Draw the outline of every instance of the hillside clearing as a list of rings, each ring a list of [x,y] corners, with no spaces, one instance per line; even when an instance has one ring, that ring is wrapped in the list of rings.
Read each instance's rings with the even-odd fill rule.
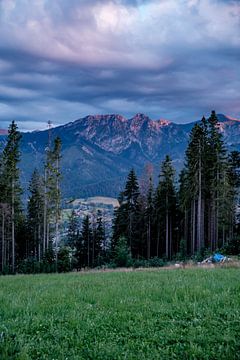
[[[79,277],[77,273],[68,274],[10,276],[0,277],[0,359],[7,359],[100,359],[240,359],[240,300],[239,269],[194,269],[170,271],[166,270],[99,273],[89,273]]]

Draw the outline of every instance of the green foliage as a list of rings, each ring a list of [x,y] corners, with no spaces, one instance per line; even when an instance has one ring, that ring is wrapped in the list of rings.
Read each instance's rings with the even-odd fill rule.
[[[212,253],[211,249],[205,248],[203,247],[199,250],[201,251],[196,252],[193,257],[193,260],[197,261],[195,262],[200,262],[209,257],[213,254]]]
[[[43,271],[42,267],[43,267],[41,263],[36,260],[35,258],[31,257],[21,260],[17,268],[17,271],[18,273],[29,274],[39,273]]]
[[[61,247],[58,252],[57,261],[57,271],[61,273],[62,272],[69,272],[71,269],[70,253],[70,249],[67,247]]]
[[[130,262],[131,257],[128,246],[127,241],[127,239],[123,236],[122,235],[119,239],[115,248],[114,261],[118,267],[125,267],[129,265],[129,260]]]
[[[75,210],[72,210],[72,211],[69,217],[68,222],[67,242],[68,243],[66,244],[72,248],[76,247],[77,242],[79,238],[79,219],[77,214]]]
[[[50,246],[50,248],[46,250],[43,257],[42,268],[42,272],[50,273],[55,272],[56,272],[56,261],[54,253],[52,248]]]
[[[239,255],[240,253],[240,236],[235,236],[233,239],[226,244],[225,245],[222,249],[223,252],[228,255]]]
[[[187,257],[187,246],[186,241],[185,239],[181,239],[179,249],[179,260],[182,261],[186,261]]]
[[[167,263],[163,261],[163,259],[156,257],[154,257],[150,259],[149,258],[148,263],[149,267],[161,267],[165,265]]]

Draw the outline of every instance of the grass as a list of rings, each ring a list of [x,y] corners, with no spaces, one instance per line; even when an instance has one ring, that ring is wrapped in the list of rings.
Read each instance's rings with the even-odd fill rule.
[[[221,359],[228,360],[240,358],[240,269],[196,269],[97,273],[53,275],[29,275],[0,277],[0,360],[31,359],[71,360],[80,359],[130,359],[168,359]]]

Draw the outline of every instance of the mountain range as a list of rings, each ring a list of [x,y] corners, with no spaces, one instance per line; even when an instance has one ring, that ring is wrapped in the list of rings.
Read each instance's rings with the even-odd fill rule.
[[[119,115],[113,114],[111,115],[103,115],[87,116],[62,126],[55,127],[50,130],[23,133],[21,145],[22,158],[20,166],[23,186],[26,187],[34,167],[42,168],[49,137],[51,142],[57,135],[62,139],[62,190],[65,198],[74,198],[98,195],[115,196],[121,191],[128,172],[133,167],[140,176],[145,164],[149,163],[153,164],[155,177],[159,174],[161,162],[166,154],[170,155],[177,170],[184,165],[184,155],[187,145],[190,132],[195,122],[184,124],[178,124],[163,120],[152,120],[144,114],[136,114],[131,120]],[[240,150],[240,121],[218,113],[218,126],[223,135],[229,150]],[[5,137],[3,132],[1,138],[3,143]]]

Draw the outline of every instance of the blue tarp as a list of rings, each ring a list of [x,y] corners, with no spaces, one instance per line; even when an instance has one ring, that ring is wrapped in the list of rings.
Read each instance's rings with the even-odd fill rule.
[[[224,261],[223,260],[225,257],[221,254],[219,253],[217,253],[213,255],[213,261],[218,262]]]

